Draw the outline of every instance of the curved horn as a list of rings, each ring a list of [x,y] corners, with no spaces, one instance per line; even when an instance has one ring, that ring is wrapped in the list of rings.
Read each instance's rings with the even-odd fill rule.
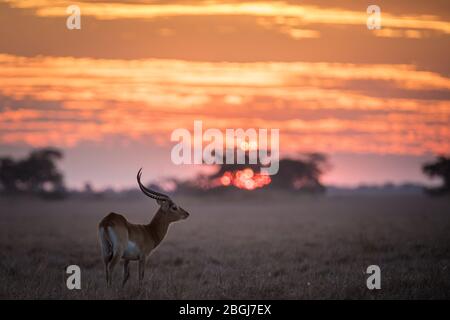
[[[142,173],[142,167],[138,172],[137,177],[137,181],[142,192],[149,197],[150,197],[157,200],[167,200],[171,199],[167,195],[151,190],[147,188],[143,185],[142,184],[140,180]]]

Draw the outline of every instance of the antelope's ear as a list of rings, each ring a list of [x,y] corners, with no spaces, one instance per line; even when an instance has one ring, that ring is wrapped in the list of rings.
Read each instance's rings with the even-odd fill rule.
[[[170,201],[166,200],[157,200],[157,202],[162,208],[166,210],[167,209],[168,209],[170,205]]]

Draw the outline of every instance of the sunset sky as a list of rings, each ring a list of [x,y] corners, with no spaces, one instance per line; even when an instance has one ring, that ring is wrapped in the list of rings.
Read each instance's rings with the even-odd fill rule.
[[[323,152],[330,156],[332,169],[322,180],[328,184],[354,186],[362,183],[377,184],[388,182],[427,182],[420,169],[421,164],[438,154],[450,154],[450,1],[359,1],[314,0],[292,1],[161,1],[139,0],[130,1],[0,0],[0,156],[23,156],[33,147],[55,146],[65,151],[65,158],[61,165],[65,172],[67,186],[79,187],[89,180],[97,188],[134,186],[136,170],[143,165],[145,180],[170,176],[189,177],[200,169],[196,166],[175,166],[170,162],[171,132],[179,127],[193,130],[193,120],[202,120],[206,128],[280,128],[281,156],[294,156],[306,152]],[[374,3],[381,8],[382,30],[368,30],[366,7]],[[66,8],[74,3],[81,8],[81,30],[68,30]]]

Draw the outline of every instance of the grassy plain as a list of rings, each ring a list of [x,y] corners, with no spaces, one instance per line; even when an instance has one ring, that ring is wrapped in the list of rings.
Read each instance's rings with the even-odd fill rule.
[[[269,194],[261,196],[222,199],[216,198],[198,199],[186,197],[176,197],[177,202],[191,213],[190,219],[172,224],[165,240],[147,261],[145,283],[141,289],[137,285],[137,263],[131,263],[131,277],[125,289],[120,288],[121,264],[116,269],[113,288],[107,289],[97,239],[97,223],[103,216],[112,211],[124,214],[134,223],[147,223],[157,209],[156,203],[146,198],[135,200],[116,199],[90,200],[71,199],[52,202],[34,199],[0,199],[0,298],[5,299],[342,299],[411,299],[450,298],[450,202],[448,198],[436,199],[416,195],[368,196],[302,196]],[[65,286],[65,267],[71,264],[78,264],[82,271],[82,289],[70,291]],[[380,265],[382,274],[381,290],[367,290],[365,269],[372,264]]]

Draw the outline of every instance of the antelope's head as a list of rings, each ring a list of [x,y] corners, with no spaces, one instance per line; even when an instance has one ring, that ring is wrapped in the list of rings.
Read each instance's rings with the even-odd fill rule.
[[[142,184],[140,180],[142,173],[142,167],[138,172],[137,177],[137,181],[142,192],[147,196],[151,198],[155,199],[160,206],[163,212],[169,220],[169,221],[173,222],[185,219],[189,216],[189,213],[172,201],[169,196],[155,191],[147,188]]]

